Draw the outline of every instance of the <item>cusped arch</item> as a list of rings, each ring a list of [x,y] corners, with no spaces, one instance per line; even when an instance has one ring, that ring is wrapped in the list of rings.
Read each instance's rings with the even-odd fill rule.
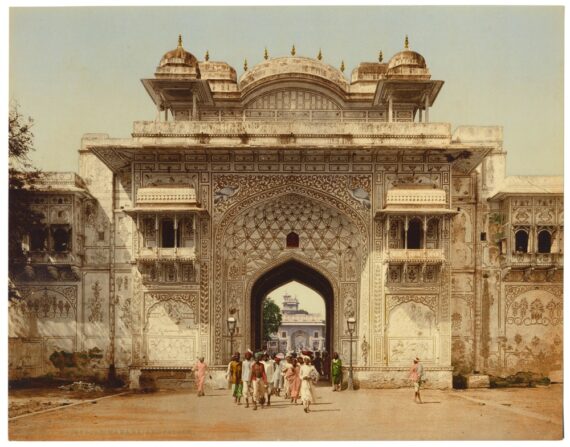
[[[296,281],[310,288],[322,296],[325,302],[327,327],[326,332],[326,345],[329,350],[333,347],[335,334],[333,329],[338,326],[338,307],[339,285],[335,276],[320,265],[301,255],[290,253],[282,256],[258,271],[247,281],[245,297],[246,301],[245,306],[250,311],[246,312],[245,325],[247,332],[244,339],[251,341],[253,347],[260,347],[261,327],[261,309],[262,301],[269,292],[291,281]],[[255,325],[260,326],[255,329]]]

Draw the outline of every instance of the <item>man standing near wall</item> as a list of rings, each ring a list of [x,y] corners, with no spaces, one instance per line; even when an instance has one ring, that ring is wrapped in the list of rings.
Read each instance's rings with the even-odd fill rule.
[[[424,379],[424,370],[423,366],[420,362],[420,360],[417,356],[413,361],[413,364],[410,370],[410,376],[409,374],[410,379],[413,383],[415,392],[414,399],[415,402],[423,403],[421,399],[420,393],[420,389]]]

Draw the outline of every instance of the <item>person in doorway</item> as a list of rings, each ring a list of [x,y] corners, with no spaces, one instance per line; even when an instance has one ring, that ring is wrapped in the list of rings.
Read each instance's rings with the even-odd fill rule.
[[[314,366],[316,371],[318,372],[319,376],[323,375],[323,363],[322,361],[321,354],[318,350],[316,353],[315,351],[315,357],[313,362],[313,366]]]
[[[297,400],[299,396],[301,382],[300,375],[300,367],[297,362],[297,359],[293,358],[291,363],[286,371],[285,377],[289,384],[289,394],[291,399],[291,403],[297,404]]]
[[[329,354],[325,351],[323,353],[323,359],[322,363],[323,367],[323,374],[327,380],[330,379],[331,361]]]
[[[275,363],[273,359],[271,359],[267,353],[264,353],[262,362],[264,366],[265,372],[267,379],[265,390],[265,399],[267,403],[267,406],[270,406],[271,396],[273,392],[273,378],[275,370]]]
[[[255,356],[255,361],[251,367],[251,379],[253,394],[252,400],[254,405],[254,410],[257,410],[257,405],[260,404],[262,409],[265,401],[265,391],[267,383],[267,378],[264,365],[261,361],[262,357],[262,353],[258,352]]]
[[[252,358],[252,353],[249,349],[245,354],[242,363],[242,393],[244,397],[245,395],[246,408],[249,408],[249,399],[252,395],[251,382],[251,368],[253,363]]]
[[[197,396],[200,397],[205,395],[204,390],[205,381],[208,367],[204,361],[204,357],[199,357],[198,362],[196,363],[194,372],[196,381],[197,391]]]
[[[280,397],[280,393],[282,386],[283,379],[282,368],[281,357],[277,353],[274,358],[274,370],[272,378],[273,386],[273,394]]]
[[[290,383],[288,379],[287,378],[287,372],[292,366],[292,357],[289,355],[287,355],[283,363],[282,368],[283,383],[285,384],[283,385],[284,391],[284,398],[286,399],[290,399]]]
[[[240,405],[243,391],[242,374],[242,363],[240,360],[240,355],[237,351],[233,356],[231,361],[229,365],[229,380],[232,386],[232,395],[234,399],[234,403]]]
[[[312,365],[310,357],[306,356],[303,364],[300,368],[300,375],[301,381],[300,394],[304,409],[306,413],[310,412],[310,404],[316,402],[315,385],[318,380],[319,375],[314,365]]]
[[[342,379],[342,362],[337,352],[334,352],[332,357],[331,368],[331,378],[333,391],[341,391]]]
[[[413,384],[415,393],[414,396],[414,402],[421,404],[423,403],[421,399],[420,393],[420,389],[422,384],[424,380],[424,370],[423,366],[420,362],[420,360],[417,356],[413,361],[413,364],[410,370],[409,377]]]

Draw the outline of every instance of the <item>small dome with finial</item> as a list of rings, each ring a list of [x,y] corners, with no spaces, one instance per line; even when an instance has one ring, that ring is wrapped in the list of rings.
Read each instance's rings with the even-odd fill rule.
[[[183,48],[182,43],[182,35],[179,33],[178,40],[178,44],[176,48],[164,54],[160,61],[155,74],[158,77],[187,77],[200,78],[200,74],[198,68],[198,62],[195,56]]]
[[[391,77],[406,77],[410,76],[415,77],[425,78],[429,79],[431,77],[424,57],[420,54],[409,49],[409,40],[407,34],[404,43],[404,50],[397,53],[391,58],[388,64],[388,68],[387,75]]]

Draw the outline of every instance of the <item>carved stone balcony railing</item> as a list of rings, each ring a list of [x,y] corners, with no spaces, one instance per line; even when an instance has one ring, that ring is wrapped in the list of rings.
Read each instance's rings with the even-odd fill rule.
[[[501,261],[501,267],[508,267],[514,269],[523,269],[531,267],[538,268],[544,268],[563,267],[563,253],[512,253],[512,254],[504,256]]]
[[[27,255],[29,262],[33,264],[63,265],[68,265],[81,266],[81,259],[79,255],[71,252],[64,252],[42,251],[30,251]]]
[[[385,260],[390,263],[445,263],[445,257],[443,249],[389,249],[385,255]]]
[[[139,262],[188,262],[195,261],[196,258],[195,247],[188,247],[166,248],[159,247],[157,248],[141,248],[139,252],[135,257],[135,260]]]

